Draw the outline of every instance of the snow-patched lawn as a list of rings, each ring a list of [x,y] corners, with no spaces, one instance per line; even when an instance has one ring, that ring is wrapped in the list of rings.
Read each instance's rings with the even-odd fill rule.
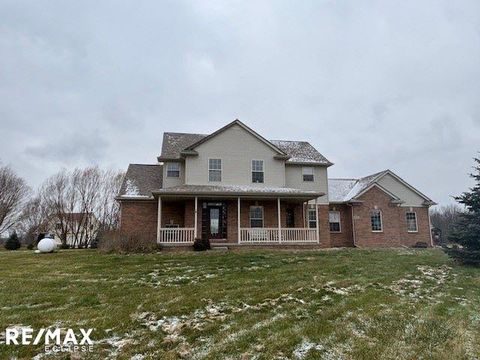
[[[30,252],[0,252],[0,333],[8,326],[25,327],[93,328],[94,351],[89,358],[166,359],[184,358],[191,359],[215,358],[250,359],[366,359],[380,358],[401,359],[430,358],[448,359],[457,358],[474,359],[480,357],[480,269],[456,267],[440,250],[367,250],[349,249],[324,251],[259,251],[191,253],[162,253],[146,255],[103,255],[91,250],[68,250],[53,254],[37,255]],[[0,358],[51,358],[56,356],[44,353],[42,346],[7,347],[0,335]]]

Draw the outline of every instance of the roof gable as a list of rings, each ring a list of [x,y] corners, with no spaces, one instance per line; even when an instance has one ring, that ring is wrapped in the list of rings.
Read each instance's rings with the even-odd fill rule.
[[[209,135],[199,140],[193,144],[192,144],[184,149],[188,151],[192,151],[200,145],[210,140],[233,126],[238,125],[253,136],[276,152],[280,155],[287,156],[287,154],[280,149],[269,141],[237,119]]]
[[[432,205],[436,204],[432,200],[399,177],[390,170],[386,170],[358,179],[328,179],[329,193],[329,200],[332,202],[348,202],[353,201],[368,191],[374,186],[386,193],[397,201],[404,201],[401,197],[385,187],[381,182],[385,176],[389,175],[404,186],[422,198],[424,205]]]
[[[166,161],[183,160],[182,155],[196,154],[194,148],[205,142],[234,125],[238,125],[273,150],[278,158],[285,159],[287,164],[293,164],[316,165],[329,166],[333,164],[328,160],[309,143],[305,141],[267,140],[244,124],[240,120],[236,120],[209,135],[203,134],[185,133],[165,132],[163,136],[162,150],[161,154],[158,158],[158,161]]]

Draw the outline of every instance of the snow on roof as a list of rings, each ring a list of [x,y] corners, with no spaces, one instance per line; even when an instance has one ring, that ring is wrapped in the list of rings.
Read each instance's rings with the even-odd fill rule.
[[[147,198],[152,197],[151,190],[162,187],[163,179],[163,166],[155,164],[154,165],[146,164],[130,164],[124,177],[122,185],[118,196],[126,198]]]
[[[328,179],[329,197],[329,201],[334,202],[344,202],[349,201],[353,199],[360,193],[372,184],[379,177],[389,170],[385,170],[359,179]]]
[[[309,142],[303,141],[274,140],[269,141],[290,156],[290,158],[287,162],[293,163],[297,162],[304,163],[314,163],[326,165],[330,165],[333,164],[329,161],[312,146]]]
[[[162,158],[181,159],[180,152],[183,150],[204,138],[209,135],[202,134],[186,133],[182,133],[164,132],[163,138],[161,156]]]
[[[354,187],[358,180],[356,179],[328,179],[328,185],[329,201],[334,202],[341,202],[346,201],[347,196],[353,187]]]
[[[308,163],[320,165],[329,165],[333,164],[329,161],[313,147],[310,143],[303,141],[272,140],[268,141],[274,146],[278,148],[289,156],[291,157],[286,163]],[[165,132],[163,138],[161,158],[168,159],[180,159],[182,151],[206,137],[209,136],[204,134],[184,133],[179,133]]]

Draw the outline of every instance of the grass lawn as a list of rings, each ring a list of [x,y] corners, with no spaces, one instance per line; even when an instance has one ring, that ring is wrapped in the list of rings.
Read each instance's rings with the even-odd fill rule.
[[[349,249],[326,251],[259,251],[188,253],[163,253],[147,255],[102,255],[93,250],[67,250],[52,254],[38,255],[30,251],[0,252],[0,333],[9,326],[93,328],[94,351],[86,358],[165,359],[186,358],[231,359],[381,359],[475,359],[480,357],[480,269],[455,266],[440,250],[367,250]],[[44,354],[43,346],[8,346],[0,343],[0,358],[30,358],[38,354],[37,359],[54,357]]]

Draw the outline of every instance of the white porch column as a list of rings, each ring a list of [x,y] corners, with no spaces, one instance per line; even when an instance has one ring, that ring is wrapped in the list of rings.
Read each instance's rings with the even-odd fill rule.
[[[320,241],[319,234],[319,222],[318,213],[317,198],[315,198],[315,207],[316,225],[316,231],[317,243],[321,242]]]
[[[241,233],[240,218],[241,220],[240,211],[240,197],[238,197],[237,200],[237,231],[238,243],[240,244],[241,237]]]
[[[157,243],[160,243],[161,239],[161,228],[162,224],[161,223],[162,205],[162,201],[160,195],[158,198],[158,202],[157,221]]]
[[[197,226],[198,209],[198,197],[195,197],[194,214],[194,239],[197,239],[197,231],[198,224]]]
[[[281,209],[280,198],[277,198],[277,206],[278,224],[278,236],[279,242],[280,244],[282,240],[281,237]]]

